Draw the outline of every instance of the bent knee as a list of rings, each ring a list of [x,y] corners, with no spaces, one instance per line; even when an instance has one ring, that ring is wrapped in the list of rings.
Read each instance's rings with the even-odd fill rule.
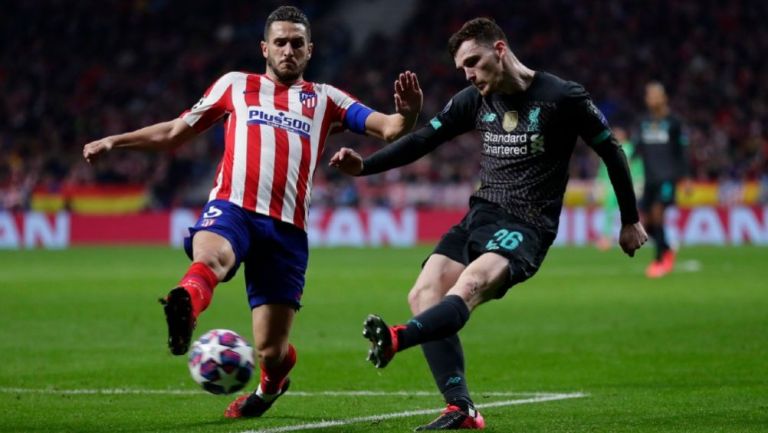
[[[438,303],[444,294],[439,286],[435,284],[431,284],[427,285],[419,285],[412,288],[408,295],[408,302],[411,309],[412,313],[417,314]]]
[[[222,252],[203,250],[199,252],[196,251],[194,255],[194,261],[202,263],[209,267],[216,275],[220,282],[224,279],[234,263],[234,258]]]

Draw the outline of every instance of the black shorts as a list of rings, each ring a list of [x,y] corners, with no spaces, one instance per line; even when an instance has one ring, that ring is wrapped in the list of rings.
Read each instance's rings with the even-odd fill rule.
[[[640,202],[640,209],[648,213],[654,204],[659,203],[665,206],[669,206],[675,203],[676,197],[676,182],[671,180],[667,181],[645,183],[642,198]]]
[[[460,263],[467,265],[481,255],[488,252],[499,254],[509,260],[509,274],[507,282],[495,297],[501,299],[509,288],[532,277],[538,270],[556,236],[531,225],[520,221],[495,204],[484,201],[474,201],[469,210],[460,223],[452,227],[442,238],[435,248],[432,254],[440,254]]]

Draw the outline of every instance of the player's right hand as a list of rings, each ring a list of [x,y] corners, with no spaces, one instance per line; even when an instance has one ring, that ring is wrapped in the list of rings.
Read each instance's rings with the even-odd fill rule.
[[[332,156],[329,162],[329,166],[337,168],[340,171],[348,175],[355,176],[359,175],[362,171],[363,167],[363,160],[362,156],[350,148],[343,147]]]
[[[114,144],[108,137],[85,144],[83,148],[83,156],[88,163],[92,163],[102,155],[107,152],[111,150]]]
[[[623,251],[630,257],[634,257],[635,251],[648,241],[648,236],[644,228],[640,222],[632,224],[626,224],[622,226],[619,237],[619,244]]]

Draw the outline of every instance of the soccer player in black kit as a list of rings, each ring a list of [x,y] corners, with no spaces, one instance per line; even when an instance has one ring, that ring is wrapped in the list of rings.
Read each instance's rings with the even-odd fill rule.
[[[568,174],[569,162],[577,137],[581,136],[600,156],[606,164],[618,199],[622,221],[619,244],[630,257],[648,238],[639,220],[634,193],[625,155],[611,133],[606,121],[581,85],[563,80],[549,73],[533,71],[522,64],[511,51],[504,32],[491,19],[477,18],[467,22],[449,41],[449,49],[458,70],[463,71],[471,84],[453,97],[441,112],[422,128],[390,144],[364,159],[351,149],[341,148],[329,163],[348,175],[371,175],[412,162],[454,137],[472,130],[478,130],[482,139],[480,186],[470,199],[470,208],[464,219],[445,234],[425,263],[408,297],[414,317],[404,325],[389,326],[378,316],[370,315],[364,323],[364,336],[373,343],[367,358],[378,368],[386,366],[397,352],[420,344],[435,380],[448,406],[438,418],[416,430],[483,429],[486,422],[475,409],[465,381],[463,351],[457,334],[467,321],[473,309],[484,302],[502,297],[510,287],[531,277],[538,269],[556,235]]]
[[[660,278],[673,270],[676,252],[668,244],[664,223],[664,213],[666,208],[675,203],[677,182],[684,180],[687,185],[688,173],[687,139],[680,120],[670,113],[667,95],[663,85],[658,82],[650,82],[645,87],[645,102],[649,113],[641,120],[635,141],[636,151],[642,158],[645,175],[645,183],[640,206],[643,213],[645,226],[654,242],[656,250],[654,259],[646,269],[646,276],[650,278]]]

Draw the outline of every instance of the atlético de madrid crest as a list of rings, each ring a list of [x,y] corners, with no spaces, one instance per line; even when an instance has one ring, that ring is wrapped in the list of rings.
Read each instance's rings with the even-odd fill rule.
[[[516,128],[518,124],[518,115],[517,111],[508,111],[504,113],[502,126],[505,131],[510,132]]]
[[[317,101],[317,94],[312,91],[301,91],[299,96],[300,98],[300,102],[306,107],[310,109],[315,108]]]

